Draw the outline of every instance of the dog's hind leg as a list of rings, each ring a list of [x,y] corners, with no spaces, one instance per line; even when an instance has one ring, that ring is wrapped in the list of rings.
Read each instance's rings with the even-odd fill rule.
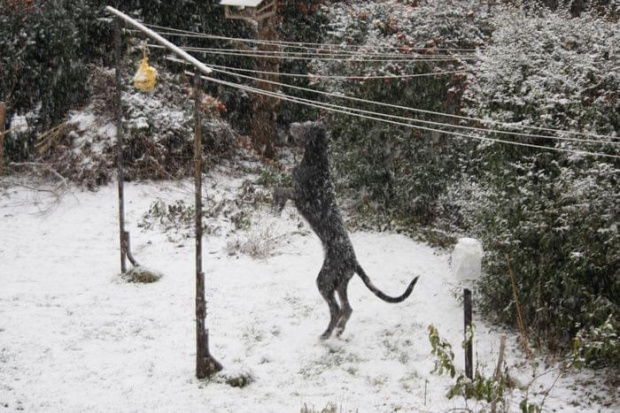
[[[273,198],[272,213],[275,215],[280,215],[286,204],[287,200],[295,200],[295,193],[293,188],[283,187],[276,187],[273,192]]]
[[[329,267],[326,260],[318,276],[317,281],[318,288],[322,296],[328,304],[330,313],[330,322],[325,332],[321,335],[321,339],[326,339],[330,337],[340,317],[340,309],[335,297],[335,289],[334,281],[335,274],[333,274],[334,269]]]
[[[337,289],[338,295],[340,300],[341,308],[339,319],[335,331],[338,338],[343,332],[345,328],[347,323],[351,316],[353,311],[348,300],[347,290],[350,277],[345,277],[345,281],[340,284]]]

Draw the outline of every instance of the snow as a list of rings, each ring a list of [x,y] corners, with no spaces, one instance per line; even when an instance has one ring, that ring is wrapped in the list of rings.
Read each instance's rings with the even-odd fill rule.
[[[479,240],[471,238],[460,238],[453,250],[451,257],[451,265],[453,273],[456,279],[464,283],[471,284],[481,276],[481,264],[484,252],[481,244]]]
[[[262,3],[263,0],[221,0],[219,5],[228,6],[248,7],[252,7],[255,8]]]
[[[102,155],[106,149],[116,140],[116,126],[113,121],[103,122],[90,111],[74,111],[70,116],[67,122],[68,125],[75,125],[77,133],[73,133],[73,144],[75,152],[81,152],[83,147],[88,147],[90,152],[95,155]]]
[[[432,323],[454,347],[457,368],[462,369],[462,317],[446,254],[395,233],[358,232],[350,234],[360,261],[375,284],[389,294],[399,294],[413,276],[422,275],[412,295],[406,302],[394,306],[376,299],[357,278],[351,282],[349,293],[354,313],[341,339],[318,340],[328,321],[328,309],[316,289],[315,278],[323,260],[320,243],[289,205],[278,219],[261,210],[250,217],[252,224],[248,230],[233,232],[230,218],[208,217],[207,225],[220,228],[205,238],[204,253],[211,353],[225,366],[224,374],[251,376],[254,381],[246,388],[234,388],[224,383],[223,374],[210,381],[201,382],[194,378],[195,345],[193,239],[161,232],[157,226],[141,229],[137,226],[156,199],[172,204],[181,199],[192,205],[191,182],[126,184],[126,214],[134,254],[141,263],[164,273],[162,280],[152,284],[125,283],[119,275],[116,185],[110,185],[95,192],[73,192],[59,200],[15,185],[0,194],[0,411],[69,412],[207,411],[212,412],[299,412],[304,405],[320,411],[331,402],[341,412],[433,412],[465,407],[465,400],[445,398],[452,379],[432,374],[433,362],[426,327]],[[546,369],[525,363],[514,333],[497,331],[476,317],[475,356],[482,371],[490,375],[495,365],[500,332],[508,335],[508,363],[516,380],[525,383]],[[614,411],[620,406],[587,405],[581,383],[600,381],[592,371],[561,377],[545,401],[545,409],[565,412]],[[268,227],[275,244],[265,259],[254,259],[226,247],[236,237],[252,238],[252,233]],[[233,196],[244,180],[219,171],[204,180],[210,200]],[[540,401],[557,374],[553,372],[540,377],[528,394],[531,401]],[[510,410],[516,411],[525,391],[517,389],[509,397]],[[477,403],[469,400],[468,407],[476,410]]]
[[[28,120],[26,116],[22,115],[14,115],[11,119],[10,125],[11,125],[10,129],[14,132],[22,132],[28,130]]]

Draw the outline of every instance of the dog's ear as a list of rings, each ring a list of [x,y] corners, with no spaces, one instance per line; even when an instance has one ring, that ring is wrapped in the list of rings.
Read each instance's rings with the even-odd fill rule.
[[[304,128],[303,124],[295,122],[296,123],[291,123],[289,126],[289,134],[292,140],[292,143],[297,146],[303,146],[305,142],[304,141],[303,137],[304,133]]]

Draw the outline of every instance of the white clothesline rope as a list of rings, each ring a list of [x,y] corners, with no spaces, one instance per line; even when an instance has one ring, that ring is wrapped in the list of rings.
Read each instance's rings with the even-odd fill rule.
[[[394,115],[358,109],[352,109],[362,113],[419,123],[479,132],[493,133],[507,135],[561,141],[577,142],[591,144],[603,144],[620,145],[620,142],[614,142],[608,141],[608,136],[602,136],[605,140],[582,139],[573,137],[540,135],[524,132],[518,132],[470,126],[410,118]],[[336,94],[298,86],[273,81],[221,70],[218,66],[209,64],[214,72],[247,79],[254,81],[313,93],[334,98],[349,100],[357,102],[371,104],[379,106],[402,109],[415,112],[420,111],[412,108],[352,97],[340,94]],[[167,58],[168,60],[180,63],[185,63],[184,61],[174,58]],[[556,133],[560,133],[573,134],[573,132],[561,130],[555,130]],[[482,121],[477,119],[475,121]]]
[[[576,138],[553,136],[534,134],[519,132],[506,131],[494,129],[476,127],[417,119],[371,111],[354,108],[347,108],[355,111],[359,113],[367,114],[405,121],[452,128],[480,132],[500,134],[524,137],[563,141],[578,142],[592,144],[603,144],[607,143],[620,145],[620,142],[605,142],[598,140],[588,140]],[[332,97],[348,99],[347,97],[297,86],[285,84],[253,77],[228,72],[214,68],[213,71],[217,73],[222,73],[228,75],[241,77],[259,82],[263,82],[293,89],[312,92]],[[323,103],[320,103],[333,107],[343,108],[341,106]],[[376,104],[379,102],[369,101],[363,101],[366,103]]]
[[[541,127],[530,125],[526,125],[519,123],[502,122],[500,121],[463,116],[425,110],[421,109],[411,108],[383,103],[376,102],[374,103],[383,106],[401,109],[414,112],[440,116],[456,119],[472,121],[512,128],[526,128],[531,130],[553,132],[568,133],[572,135],[608,139],[608,136],[594,133],[567,131],[555,128]],[[173,29],[162,26],[154,25],[146,25],[150,27],[161,28],[182,33],[197,34],[193,32],[190,32],[178,29]],[[204,35],[216,38],[235,40],[252,40],[250,39],[242,39],[219,36]],[[284,43],[300,44],[299,42],[279,42]],[[348,97],[353,100],[357,98]],[[313,43],[316,44],[322,45],[319,43]]]
[[[412,61],[428,59],[440,60],[474,60],[479,58],[471,54],[437,54],[433,55],[406,53],[366,53],[334,52],[295,52],[275,50],[253,49],[242,50],[237,48],[211,48],[203,47],[185,46],[185,48],[195,51],[220,52],[232,52],[240,54],[261,55],[290,56],[315,57],[319,59],[328,58],[339,58],[344,59],[355,58],[373,60],[381,59],[388,60],[414,60]]]
[[[258,44],[280,45],[286,47],[321,48],[347,48],[370,49],[374,48],[382,50],[390,49],[393,50],[400,50],[401,47],[386,45],[377,45],[375,46],[326,43],[301,42],[274,40],[267,40],[243,38],[239,38],[208,34],[200,33],[151,24],[145,24],[145,26],[164,30],[174,33],[178,36],[201,38],[216,40],[221,40],[234,41]],[[458,51],[475,52],[479,49],[473,48],[452,48],[430,47],[418,47],[406,46],[413,51]]]
[[[370,54],[350,54],[342,55],[325,53],[287,52],[264,50],[244,50],[225,48],[204,48],[187,46],[183,49],[190,51],[213,53],[221,53],[225,52],[234,55],[256,57],[279,57],[284,59],[301,58],[309,60],[315,59],[320,60],[330,60],[361,61],[383,62],[396,61],[400,62],[417,61],[444,61],[467,60],[474,60],[478,58],[473,55],[409,55],[403,54],[387,56]]]
[[[281,72],[265,71],[261,71],[249,69],[237,68],[226,66],[211,64],[210,62],[209,66],[212,67],[240,72],[259,74],[267,74],[276,75],[280,77],[295,77],[315,79],[327,79],[350,80],[392,79],[402,79],[422,77],[432,77],[459,74],[465,74],[469,72],[465,71],[441,71],[424,73],[410,74],[369,75],[346,76],[332,75],[298,74]]]
[[[502,143],[506,144],[580,154],[583,154],[620,159],[620,155],[614,155],[597,152],[592,152],[566,148],[550,147],[515,141],[508,141],[500,139],[478,136],[467,135],[462,133],[446,130],[430,128],[386,119],[391,118],[404,119],[410,122],[415,122],[420,120],[412,119],[358,109],[344,107],[336,105],[320,103],[306,99],[298,98],[278,93],[271,92],[260,89],[208,77],[206,78],[212,82],[248,91],[298,103],[330,111],[349,115],[407,127],[422,130],[441,133],[447,135],[490,142]],[[186,63],[190,62],[194,66],[199,67],[203,71],[204,64],[185,52],[179,50]],[[415,110],[421,113],[432,113],[450,117],[465,118],[431,111]],[[156,40],[164,42],[168,44],[170,43],[154,32],[150,36]],[[436,122],[430,124],[454,128],[455,125]],[[232,73],[217,69],[227,75],[242,76],[237,73]],[[246,76],[257,81],[266,81]],[[170,44],[175,51],[179,48]],[[368,103],[378,104],[378,102],[366,101]],[[567,131],[555,130],[554,131],[571,133]],[[607,139],[608,137],[600,135],[595,135]],[[363,101],[365,100],[354,98],[349,98],[356,100]],[[411,108],[402,107],[400,108],[412,110]],[[484,132],[489,132],[489,129],[483,129]],[[466,127],[470,130],[477,130],[472,128]],[[600,142],[604,144],[613,142]],[[341,97],[338,94],[333,97]],[[582,133],[577,133],[580,135],[587,135]],[[209,67],[207,73],[211,72]],[[291,86],[282,84],[282,86]],[[586,134],[591,136],[594,134]]]
[[[208,51],[215,50],[240,52],[245,51],[249,53],[269,53],[273,54],[299,56],[309,55],[314,56],[343,57],[360,57],[408,59],[425,58],[444,58],[448,60],[452,60],[457,57],[471,59],[478,59],[478,56],[471,52],[463,53],[418,53],[416,49],[406,48],[402,48],[397,52],[378,52],[372,50],[342,51],[331,49],[296,46],[294,48],[301,48],[302,51],[251,49],[244,50],[237,48],[201,48],[190,46],[198,49]],[[268,45],[280,49],[288,49],[292,46],[273,45],[273,44]],[[175,33],[165,32],[159,32],[163,36],[175,36]],[[140,33],[140,31],[129,29],[131,33]],[[425,52],[431,50],[425,50],[419,49]],[[257,44],[261,45],[262,41]]]
[[[203,76],[205,80],[215,83],[243,90],[250,92],[272,97],[337,113],[340,113],[366,119],[373,120],[414,129],[429,131],[454,136],[458,138],[474,139],[482,141],[534,148],[553,151],[571,153],[576,154],[620,159],[620,155],[614,155],[603,153],[564,148],[551,147],[521,142],[515,141],[510,141],[480,136],[474,136],[456,132],[437,129],[395,121],[379,117],[365,115],[358,113],[354,109],[341,107],[331,107],[336,106],[316,102],[279,93],[271,92],[256,88],[209,77]],[[185,73],[193,75],[190,71]]]
[[[461,60],[472,60],[476,57],[471,58],[467,57],[444,55],[446,56],[437,55],[429,57],[424,56],[405,58],[379,58],[375,59],[369,58],[360,58],[352,56],[346,58],[338,58],[315,56],[294,56],[282,55],[270,52],[241,51],[234,49],[204,48],[192,47],[181,47],[181,49],[187,52],[192,52],[210,55],[218,55],[259,58],[264,59],[293,60],[306,60],[335,61],[345,63],[362,63],[366,62],[375,63],[384,63],[395,62],[402,63],[425,62],[453,62]],[[149,47],[163,49],[166,47],[150,44]]]

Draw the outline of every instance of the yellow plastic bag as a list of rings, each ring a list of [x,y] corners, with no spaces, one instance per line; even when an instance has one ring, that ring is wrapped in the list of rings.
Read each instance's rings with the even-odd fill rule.
[[[142,60],[138,69],[133,79],[134,85],[137,89],[143,92],[150,92],[155,88],[156,82],[157,70],[148,64],[148,57],[145,56]]]

